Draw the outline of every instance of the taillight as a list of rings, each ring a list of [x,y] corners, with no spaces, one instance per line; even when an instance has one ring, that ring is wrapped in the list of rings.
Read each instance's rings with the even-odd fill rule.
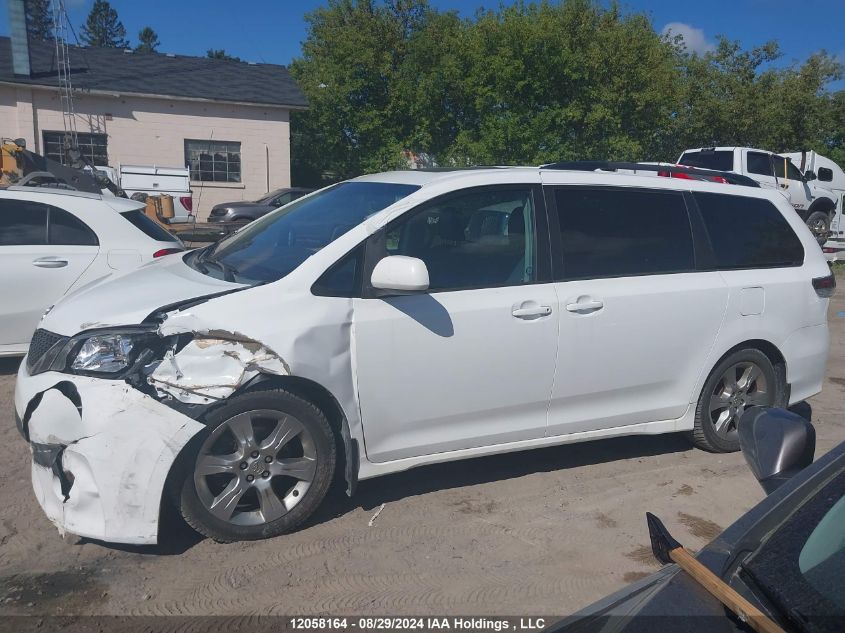
[[[191,214],[193,210],[192,205],[192,196],[185,196],[181,197],[178,197],[183,207]]]
[[[153,258],[157,258],[161,257],[180,252],[184,249],[178,248],[164,248],[166,249],[161,249],[153,253]]]
[[[836,280],[834,275],[832,272],[829,276],[814,278],[812,282],[813,287],[820,298],[829,298],[833,296],[836,286]]]

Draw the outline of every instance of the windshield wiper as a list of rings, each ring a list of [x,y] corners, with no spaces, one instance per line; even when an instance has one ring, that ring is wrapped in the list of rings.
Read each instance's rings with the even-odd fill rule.
[[[205,274],[209,272],[207,264],[215,266],[223,273],[225,281],[236,282],[235,276],[239,275],[239,271],[235,268],[218,260],[209,258],[208,255],[213,245],[209,245],[199,251],[194,260],[199,270]]]

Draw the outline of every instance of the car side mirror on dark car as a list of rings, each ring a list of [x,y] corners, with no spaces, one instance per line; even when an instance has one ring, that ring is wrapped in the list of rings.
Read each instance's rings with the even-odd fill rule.
[[[754,407],[747,410],[742,416],[738,427],[739,443],[745,459],[751,470],[768,495],[796,474],[813,462],[816,438],[814,427],[809,421],[796,414],[780,408]]]

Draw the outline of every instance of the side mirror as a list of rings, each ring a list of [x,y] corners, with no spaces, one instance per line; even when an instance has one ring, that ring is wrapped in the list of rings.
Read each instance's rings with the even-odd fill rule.
[[[814,428],[810,422],[798,415],[784,409],[776,408],[752,407],[742,415],[738,428],[739,443],[745,459],[751,470],[768,495],[813,462],[816,438]]]
[[[806,181],[809,182],[817,179],[817,175],[816,174],[813,170],[809,169],[805,171],[804,176]]]
[[[378,294],[384,296],[410,294],[427,290],[429,286],[429,274],[425,264],[421,259],[405,256],[396,255],[383,258],[374,267],[371,278],[371,284],[374,288],[384,291]]]

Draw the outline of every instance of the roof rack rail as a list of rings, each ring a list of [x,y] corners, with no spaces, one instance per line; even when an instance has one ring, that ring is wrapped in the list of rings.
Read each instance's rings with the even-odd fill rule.
[[[565,161],[541,165],[542,169],[577,171],[594,171],[598,170],[613,171],[622,169],[627,170],[661,172],[669,174],[697,175],[707,178],[721,178],[730,184],[753,187],[760,187],[758,182],[744,175],[729,172],[677,165],[611,161],[588,160],[586,161]]]

